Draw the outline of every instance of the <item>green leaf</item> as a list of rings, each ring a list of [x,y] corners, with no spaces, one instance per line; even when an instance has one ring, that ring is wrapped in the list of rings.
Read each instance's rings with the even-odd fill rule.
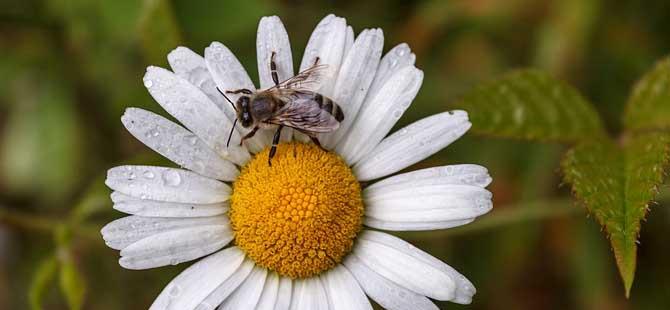
[[[571,184],[573,192],[585,205],[605,229],[610,240],[626,292],[628,297],[634,278],[636,261],[637,238],[640,230],[640,221],[645,217],[650,202],[658,192],[658,187],[662,182],[669,156],[670,134],[662,132],[649,132],[631,136],[621,147],[609,141],[585,143],[574,148],[567,153],[562,163],[562,168],[565,180]]]
[[[474,132],[492,136],[547,141],[574,142],[589,139],[595,139],[605,135],[601,121],[593,107],[572,87],[537,70],[524,70],[514,72],[499,79],[484,84],[467,94],[456,106],[469,112]]]
[[[169,2],[165,0],[145,0],[142,15],[139,21],[139,29],[143,51],[148,61],[154,64],[162,65],[166,63],[166,55],[173,49],[178,46],[181,41],[181,37],[178,25],[171,6]]]
[[[29,298],[31,309],[36,310],[42,309],[42,300],[49,284],[55,277],[58,265],[55,257],[51,256],[41,261],[36,271],[33,276],[29,291]]]
[[[658,62],[652,70],[643,76],[641,80],[637,83],[627,104],[624,116],[624,123],[627,128],[633,130],[656,129],[670,129],[670,56]]]
[[[78,269],[69,251],[62,251],[60,259],[60,287],[70,309],[77,310],[82,308],[83,303],[86,290],[85,282],[83,276]]]

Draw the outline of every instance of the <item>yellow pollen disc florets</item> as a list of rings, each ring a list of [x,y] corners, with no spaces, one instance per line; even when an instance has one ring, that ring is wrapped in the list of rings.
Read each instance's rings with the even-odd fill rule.
[[[272,166],[268,165],[269,148],[260,152],[244,167],[234,184],[231,199],[230,219],[235,236],[236,245],[258,264],[285,276],[300,278],[313,276],[336,266],[351,249],[362,222],[363,208],[360,185],[345,162],[336,154],[324,151],[313,145],[297,143],[281,143],[272,161]]]

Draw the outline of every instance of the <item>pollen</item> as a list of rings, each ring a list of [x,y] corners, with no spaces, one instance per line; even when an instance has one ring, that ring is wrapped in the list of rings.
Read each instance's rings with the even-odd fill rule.
[[[235,243],[257,264],[292,278],[302,278],[314,276],[336,266],[351,250],[356,236],[362,226],[363,206],[360,185],[347,164],[336,154],[324,151],[315,145],[298,143],[281,143],[270,167],[268,163],[269,149],[263,150],[242,168],[240,175],[233,185],[230,214],[231,223],[235,236]]]

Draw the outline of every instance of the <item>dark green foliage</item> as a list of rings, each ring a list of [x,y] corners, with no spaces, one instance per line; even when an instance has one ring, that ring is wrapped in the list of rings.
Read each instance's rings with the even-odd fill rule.
[[[593,139],[603,136],[602,124],[595,110],[574,88],[553,78],[546,73],[534,69],[514,72],[494,81],[483,84],[467,94],[455,106],[470,112],[474,132],[500,137],[527,139],[545,141],[576,142],[585,139]]]

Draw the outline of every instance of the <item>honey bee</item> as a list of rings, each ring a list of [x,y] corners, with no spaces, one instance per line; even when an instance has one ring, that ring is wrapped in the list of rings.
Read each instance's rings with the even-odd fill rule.
[[[234,129],[238,120],[244,128],[253,128],[245,136],[241,138],[240,145],[246,140],[254,136],[259,128],[270,129],[278,126],[274,134],[272,145],[269,154],[268,163],[271,167],[271,161],[275,154],[283,127],[289,127],[305,134],[318,146],[322,148],[316,134],[331,132],[338,129],[344,118],[341,108],[332,100],[319,93],[308,90],[306,86],[317,83],[326,65],[320,65],[318,56],[312,66],[285,81],[279,82],[275,60],[276,53],[272,52],[270,63],[272,79],[275,85],[265,90],[253,91],[248,89],[226,90],[225,93],[216,88],[234,108],[237,116],[234,122],[227,143],[228,147]],[[234,104],[225,94],[242,94]]]

